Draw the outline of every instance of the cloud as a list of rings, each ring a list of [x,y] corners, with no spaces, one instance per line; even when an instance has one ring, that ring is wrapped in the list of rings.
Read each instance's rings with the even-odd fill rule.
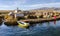
[[[52,2],[48,3],[38,3],[34,2],[36,3],[31,3],[30,5],[30,3],[32,0],[29,2],[27,1],[29,0],[7,0],[5,1],[0,1],[0,9],[16,9],[18,7],[21,9],[26,10],[39,8],[44,7],[60,7],[60,2],[55,2],[57,3],[54,2],[50,3]],[[35,0],[35,1],[36,1],[37,0]],[[27,5],[27,3],[28,3],[28,4]]]
[[[57,3],[51,3],[39,4],[27,5],[22,6],[28,9],[34,9],[44,7],[60,7],[60,2],[55,2]]]
[[[21,5],[27,3],[27,0],[15,0],[14,3],[14,4],[19,5]]]
[[[44,3],[46,4],[39,4],[27,5],[24,7],[28,6],[29,7],[44,7],[47,6],[45,7],[57,6],[59,5],[60,6],[59,4],[60,4],[60,3]]]
[[[0,9],[14,9],[20,6],[21,5],[25,4],[26,2],[26,0],[6,0],[4,1],[0,0]]]

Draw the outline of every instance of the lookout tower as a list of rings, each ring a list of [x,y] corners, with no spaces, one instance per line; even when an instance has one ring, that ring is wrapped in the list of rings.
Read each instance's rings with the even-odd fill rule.
[[[20,15],[18,14],[22,11],[18,9],[20,8],[18,8],[14,11],[15,17],[16,19],[17,15]]]
[[[15,11],[15,13],[18,13],[19,10],[18,7]]]

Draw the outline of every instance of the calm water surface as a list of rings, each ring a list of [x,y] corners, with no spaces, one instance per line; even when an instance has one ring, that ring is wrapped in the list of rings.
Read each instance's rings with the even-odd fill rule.
[[[7,26],[2,23],[2,25],[0,27],[0,36],[60,36],[60,21],[54,21],[52,22],[40,23],[35,24],[29,27],[28,29],[19,27],[17,26]]]

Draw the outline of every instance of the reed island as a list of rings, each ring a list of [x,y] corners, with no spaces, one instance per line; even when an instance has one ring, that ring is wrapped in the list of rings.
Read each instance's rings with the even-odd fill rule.
[[[6,25],[18,25],[17,22],[17,21],[21,21],[31,23],[29,24],[33,23],[42,22],[46,22],[56,20],[60,19],[60,12],[55,10],[50,9],[48,10],[30,10],[26,11],[20,10],[18,8],[15,10],[4,10],[2,11],[1,9],[0,14],[0,19],[1,17],[0,21],[1,21],[0,23],[4,22]],[[2,20],[2,19],[3,19],[4,20]]]

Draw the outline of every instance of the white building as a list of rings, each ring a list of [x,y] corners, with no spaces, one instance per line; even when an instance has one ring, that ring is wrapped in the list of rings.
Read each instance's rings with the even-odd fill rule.
[[[25,15],[23,13],[19,13],[22,11],[17,8],[14,12],[15,16],[15,18],[19,17],[23,17]]]

